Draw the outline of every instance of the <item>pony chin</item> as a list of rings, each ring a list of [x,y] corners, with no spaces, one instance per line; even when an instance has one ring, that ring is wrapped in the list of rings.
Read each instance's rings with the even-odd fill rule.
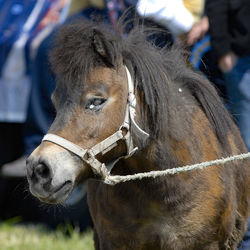
[[[30,192],[35,196],[42,202],[50,204],[58,204],[62,203],[67,200],[67,199],[70,195],[74,187],[70,181],[67,181],[60,186],[56,188],[53,189],[44,196],[44,192],[41,192],[41,190],[37,190],[30,186]]]
[[[33,165],[35,161],[39,161],[34,164],[39,164],[43,166],[39,177],[39,173],[35,175],[29,173],[29,168],[27,168],[27,174],[29,185],[30,190],[33,195],[43,202],[53,204],[61,203],[65,201],[69,196],[76,185],[77,181],[77,177],[81,171],[84,171],[85,166],[83,166],[79,158],[73,155],[61,148],[56,145],[53,145],[47,148],[38,149],[33,152],[27,161],[27,165]],[[49,157],[46,157],[46,162],[43,158],[43,154],[49,155]],[[35,157],[38,151],[41,157]],[[47,174],[46,178],[43,177]]]

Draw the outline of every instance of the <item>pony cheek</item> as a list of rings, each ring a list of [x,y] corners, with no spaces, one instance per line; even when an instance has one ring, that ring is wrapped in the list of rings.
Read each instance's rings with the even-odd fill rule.
[[[115,97],[113,97],[109,98],[107,105],[106,104],[103,110],[103,111],[99,120],[101,126],[101,130],[102,128],[104,129],[113,133],[117,131],[120,127],[124,121],[126,105],[126,103],[122,104],[118,96]]]

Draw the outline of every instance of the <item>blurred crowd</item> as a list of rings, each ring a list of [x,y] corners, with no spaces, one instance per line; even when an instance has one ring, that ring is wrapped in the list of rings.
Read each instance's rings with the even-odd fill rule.
[[[216,86],[233,116],[249,151],[250,149],[250,2],[245,0],[109,0],[0,0],[0,167],[0,221],[14,216],[22,216],[23,221],[36,221],[44,223],[53,228],[62,223],[72,223],[82,230],[92,225],[86,202],[86,188],[85,183],[75,189],[70,198],[64,203],[70,208],[40,207],[39,202],[32,198],[27,189],[25,163],[27,156],[39,145],[42,138],[49,128],[55,116],[55,111],[50,99],[52,93],[55,87],[55,80],[48,61],[49,53],[53,46],[53,40],[56,31],[60,26],[79,18],[90,19],[94,17],[100,19],[114,27],[118,19],[126,9],[130,7],[128,17],[135,17],[143,19],[144,25],[162,28],[168,32],[154,37],[154,44],[159,47],[176,45],[189,50],[189,66],[203,73]],[[248,230],[240,249],[250,249],[250,234]]]

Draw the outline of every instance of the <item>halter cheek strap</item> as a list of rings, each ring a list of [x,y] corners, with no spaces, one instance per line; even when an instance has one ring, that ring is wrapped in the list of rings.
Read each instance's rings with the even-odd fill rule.
[[[149,136],[149,134],[140,128],[136,122],[135,123],[136,109],[136,98],[134,88],[134,84],[130,73],[127,67],[125,66],[128,82],[128,102],[127,107],[129,115],[128,122],[129,124],[131,120],[131,127],[133,128],[133,132],[140,138],[141,138],[145,141]],[[130,117],[130,121],[129,119]],[[126,120],[126,117],[125,118]]]
[[[137,147],[134,147],[132,138],[131,133],[131,127],[136,135],[144,141],[149,137],[148,133],[141,129],[135,121],[136,111],[136,97],[134,91],[134,84],[130,72],[125,65],[128,83],[128,99],[126,108],[124,121],[119,130],[99,143],[95,145],[89,149],[85,149],[57,135],[49,133],[45,135],[42,141],[48,141],[56,144],[64,148],[78,156],[86,163],[90,165],[94,172],[99,175],[103,178],[110,173],[114,165],[123,157],[127,158],[133,155],[138,149]],[[96,159],[96,156],[101,153],[103,155],[112,149],[117,146],[117,142],[121,140],[125,141],[127,150],[127,154],[125,156],[115,159],[114,161],[107,164],[102,163]],[[124,136],[124,130],[126,131]]]

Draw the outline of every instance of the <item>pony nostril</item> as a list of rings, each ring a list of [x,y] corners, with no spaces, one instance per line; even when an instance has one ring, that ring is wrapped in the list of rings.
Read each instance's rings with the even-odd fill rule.
[[[42,178],[47,179],[50,175],[50,170],[48,166],[44,164],[40,164],[35,168],[34,172],[35,170],[35,174],[37,178]]]

